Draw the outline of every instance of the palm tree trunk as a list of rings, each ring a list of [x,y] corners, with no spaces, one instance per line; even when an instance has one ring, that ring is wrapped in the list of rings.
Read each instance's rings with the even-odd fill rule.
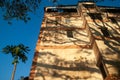
[[[10,80],[14,80],[15,73],[16,71],[17,63],[14,63],[14,66],[11,78]]]

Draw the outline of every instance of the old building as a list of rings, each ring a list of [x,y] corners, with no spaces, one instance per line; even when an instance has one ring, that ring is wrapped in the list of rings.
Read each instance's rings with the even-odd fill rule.
[[[119,80],[120,72],[120,14],[117,12],[120,12],[120,9],[115,7],[96,6],[96,4],[92,2],[80,2],[76,5],[72,5],[66,6],[60,5],[56,7],[45,7],[45,11],[44,16],[41,27],[40,32],[36,46],[35,56],[34,57],[29,78],[29,80],[105,80]]]

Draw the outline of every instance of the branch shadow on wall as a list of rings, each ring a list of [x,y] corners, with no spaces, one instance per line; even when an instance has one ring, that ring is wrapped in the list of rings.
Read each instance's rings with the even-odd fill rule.
[[[71,80],[76,79],[74,80],[83,79],[88,79],[92,77],[96,78],[96,79],[100,78],[96,76],[92,76],[91,74],[100,74],[100,71],[96,68],[91,66],[91,65],[95,65],[95,62],[94,61],[90,61],[81,56],[80,58],[76,59],[73,61],[69,60],[69,61],[61,58],[57,55],[54,54],[50,52],[39,52],[39,54],[38,58],[39,58],[38,62],[34,62],[34,64],[37,64],[37,68],[36,68],[37,70],[36,77],[41,77],[42,79],[43,80],[47,80],[47,77],[58,78],[65,80],[69,80],[69,79]],[[83,75],[83,77],[78,76],[80,75]],[[82,72],[79,74],[77,73]]]
[[[76,29],[75,26],[68,26],[70,25],[67,26],[56,21],[49,19],[47,19],[51,22],[49,23],[55,23],[55,21],[57,25],[53,27],[46,26],[46,28],[44,28],[42,33],[43,33],[44,36],[41,36],[40,39],[43,43],[44,42],[48,43],[52,42],[56,44],[62,44],[69,43],[73,42],[75,45],[83,43],[84,44],[89,44],[89,41],[85,40],[88,38],[88,35],[83,33],[85,33],[85,30],[78,31],[80,30],[78,29]],[[72,37],[68,37],[67,34],[68,31],[72,33],[71,34]],[[85,38],[86,36],[86,39],[83,39],[78,36],[81,36]],[[75,36],[77,37],[74,37]]]
[[[120,33],[116,30],[118,29],[112,28],[114,27],[110,25],[106,22],[104,22],[102,17],[101,14],[99,14],[93,13],[95,14],[92,13],[88,14],[91,18],[92,20],[93,18],[93,22],[98,26],[97,29],[98,29],[103,28],[107,26],[109,28],[111,28],[111,30],[108,29],[109,36],[108,37],[103,35],[102,32],[101,30],[101,32],[96,30],[96,29],[95,29],[91,27],[90,28],[92,31],[93,29],[94,35],[101,37],[100,41],[102,39],[103,40],[105,45],[109,47],[105,49],[102,54],[104,55],[105,54],[109,56],[109,55],[113,55],[116,54],[117,56],[117,60],[111,60],[113,59],[109,60],[105,60],[107,59],[103,57],[104,60],[106,64],[108,64],[114,66],[118,72],[118,75],[120,75],[120,68],[119,70],[120,64],[119,66],[120,62],[119,60],[120,58],[120,39],[119,41],[120,37],[113,36],[116,35],[120,35]],[[110,22],[112,25],[114,23],[115,24],[119,27],[120,27],[118,23],[114,18],[115,17],[111,17],[112,20]],[[103,25],[98,25],[100,24],[96,22],[96,19],[100,21],[102,24]]]

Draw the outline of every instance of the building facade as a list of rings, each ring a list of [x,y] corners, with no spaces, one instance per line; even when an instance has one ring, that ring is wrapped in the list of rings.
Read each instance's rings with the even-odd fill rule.
[[[118,13],[120,10],[119,8],[100,6],[96,6],[96,4],[92,2],[80,2],[76,5],[72,5],[66,6],[60,5],[56,7],[45,7],[45,11],[44,16],[41,27],[40,32],[36,46],[35,55],[33,61],[29,78],[29,80],[119,80],[120,72],[120,14]]]

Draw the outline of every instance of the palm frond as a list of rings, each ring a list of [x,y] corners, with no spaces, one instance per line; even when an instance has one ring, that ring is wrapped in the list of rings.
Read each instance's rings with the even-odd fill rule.
[[[30,51],[29,47],[22,45],[24,44],[21,44],[17,45],[13,45],[15,46],[11,45],[8,45],[2,49],[2,52],[6,54],[9,54],[10,53],[14,59],[12,63],[18,63],[19,59],[20,60],[25,63],[27,59],[27,57],[28,56],[24,55]]]
[[[2,52],[6,54],[11,53],[13,48],[13,46],[11,44],[10,46],[8,45],[2,49]]]

